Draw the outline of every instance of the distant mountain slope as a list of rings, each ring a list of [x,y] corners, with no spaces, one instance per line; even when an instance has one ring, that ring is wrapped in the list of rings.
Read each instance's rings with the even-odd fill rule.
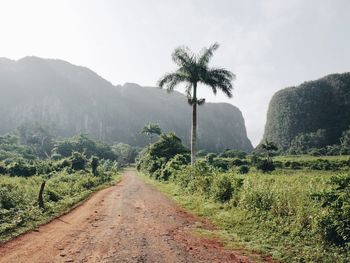
[[[60,136],[70,136],[79,132],[88,133],[96,138],[111,142],[118,141],[141,146],[147,144],[147,138],[139,132],[146,122],[159,122],[164,131],[175,131],[185,142],[189,144],[191,116],[190,108],[185,97],[177,92],[170,94],[156,88],[142,87],[136,84],[128,83],[122,86],[115,86],[87,68],[76,66],[62,60],[43,59],[35,57],[26,57],[17,61],[1,58],[0,63],[0,133],[10,132],[23,122],[34,121],[55,127]],[[208,103],[199,108],[199,147],[212,151],[219,151],[225,148],[235,148],[250,151],[252,146],[247,136],[243,117],[239,109],[228,103]]]
[[[306,133],[315,132],[319,129],[326,129],[327,139],[327,144],[331,145],[339,142],[342,131],[348,129],[350,124],[350,73],[344,73],[342,74],[332,74],[318,80],[306,82],[297,87],[291,87],[278,91],[271,99],[267,115],[267,124],[266,122],[264,137],[276,143],[283,148],[288,148],[291,141],[300,133]]]

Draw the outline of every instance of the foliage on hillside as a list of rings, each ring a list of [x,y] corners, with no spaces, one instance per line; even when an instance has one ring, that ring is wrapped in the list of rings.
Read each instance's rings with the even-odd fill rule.
[[[315,81],[306,82],[297,87],[287,88],[277,92],[270,101],[265,129],[264,138],[274,142],[283,150],[287,150],[291,147],[294,148],[300,146],[307,148],[319,148],[336,144],[340,145],[340,138],[343,132],[348,129],[350,122],[350,73],[330,75]]]

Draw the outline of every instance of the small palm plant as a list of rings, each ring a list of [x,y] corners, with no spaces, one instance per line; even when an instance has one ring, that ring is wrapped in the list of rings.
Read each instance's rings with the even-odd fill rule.
[[[206,99],[197,99],[197,92],[198,84],[202,84],[210,87],[215,95],[219,89],[230,98],[232,95],[232,88],[233,90],[232,82],[235,76],[232,72],[222,68],[209,68],[208,64],[214,53],[218,49],[219,45],[216,43],[208,48],[203,48],[201,52],[197,55],[192,52],[186,47],[180,47],[175,49],[172,55],[172,59],[179,68],[174,72],[166,74],[159,80],[158,84],[160,88],[166,88],[168,92],[172,92],[177,85],[181,83],[185,83],[186,87],[185,91],[188,99],[188,103],[192,106],[192,118],[191,141],[191,165],[195,163],[197,132],[197,106],[203,105]]]
[[[150,142],[151,144],[154,135],[158,135],[158,136],[162,133],[159,124],[155,123],[148,123],[142,128],[141,133],[144,134],[149,137]]]
[[[278,148],[273,142],[269,141],[267,139],[262,143],[261,147],[264,151],[265,149],[267,161],[271,161],[271,152],[278,150]]]

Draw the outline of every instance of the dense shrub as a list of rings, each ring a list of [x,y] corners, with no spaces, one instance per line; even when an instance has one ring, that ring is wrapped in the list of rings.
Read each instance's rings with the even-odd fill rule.
[[[36,168],[35,166],[30,164],[24,160],[22,159],[17,159],[17,160],[11,163],[7,168],[8,173],[13,176],[22,176],[26,177],[31,176],[36,174]]]
[[[161,176],[163,180],[167,180],[172,176],[178,171],[182,169],[182,168],[190,163],[190,154],[178,154],[168,161],[162,170],[161,174],[163,175]]]
[[[7,168],[5,164],[6,163],[0,162],[0,176],[2,174],[6,174],[7,172]]]
[[[323,192],[323,193],[317,195],[323,202],[322,206],[326,208],[326,212],[320,216],[320,219],[318,224],[321,231],[320,232],[323,239],[327,242],[332,243],[338,245],[343,245],[347,244],[350,245],[350,175],[349,174],[345,175],[337,176],[331,178],[330,183],[333,185],[332,190]]]
[[[84,170],[86,168],[87,160],[86,156],[83,154],[79,152],[73,152],[70,158],[69,158],[71,165],[71,169],[74,170]]]
[[[78,152],[85,155],[88,159],[93,155],[94,155],[101,159],[106,159],[117,160],[118,156],[112,149],[109,145],[100,141],[93,140],[85,134],[81,134],[76,136],[63,140],[55,142],[54,147],[52,151],[52,155],[58,156],[59,155],[63,157],[70,157],[74,152]]]
[[[334,167],[332,167],[331,163],[327,160],[319,159],[314,162],[313,162],[308,166],[312,169],[319,170],[326,170],[337,169]]]
[[[218,158],[214,158],[209,164],[214,167],[222,171],[228,171],[231,166],[231,162],[230,160],[225,158],[221,158],[217,157]]]
[[[275,166],[271,160],[270,160],[262,159],[264,160],[259,160],[256,166],[257,169],[260,170],[265,173],[266,172],[270,172],[275,170]]]
[[[158,178],[162,177],[161,176],[161,170],[166,164],[169,160],[178,154],[185,154],[189,152],[187,148],[182,144],[180,139],[173,133],[167,134],[162,134],[157,142],[149,145],[142,153],[140,158],[137,162],[137,169],[144,171]]]
[[[213,181],[211,189],[211,193],[214,199],[215,200],[221,202],[226,202],[230,200],[232,196],[233,192],[232,184],[230,179],[228,175],[224,174],[219,174],[221,175],[216,175],[214,180]]]
[[[250,168],[248,167],[250,166],[245,165],[241,165],[238,170],[239,173],[241,174],[245,174],[249,173]]]
[[[217,155],[218,154],[212,153],[208,153],[205,158],[209,165],[210,163],[210,166],[213,162],[215,157],[216,159]]]

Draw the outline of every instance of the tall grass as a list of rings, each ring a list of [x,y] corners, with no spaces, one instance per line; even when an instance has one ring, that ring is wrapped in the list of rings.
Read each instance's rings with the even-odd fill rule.
[[[174,172],[169,181],[165,182],[152,181],[177,201],[183,206],[198,215],[208,218],[222,230],[218,233],[226,240],[228,246],[245,248],[266,253],[283,262],[350,262],[350,246],[338,246],[324,241],[320,227],[320,222],[328,210],[319,199],[314,199],[314,194],[329,191],[333,186],[328,182],[335,172],[327,171],[301,170],[279,170],[266,174],[254,171],[244,175],[240,175],[235,172],[208,172],[203,174],[198,168],[184,168]]]
[[[3,242],[14,236],[34,228],[38,225],[44,223],[66,211],[79,202],[85,199],[92,192],[111,183],[111,182],[119,179],[119,175],[109,176],[94,176],[85,171],[81,171],[70,174],[66,171],[61,171],[48,178],[45,176],[20,177],[0,176],[0,242]],[[45,179],[46,185],[44,193],[44,209],[38,209],[37,199],[40,185]]]

